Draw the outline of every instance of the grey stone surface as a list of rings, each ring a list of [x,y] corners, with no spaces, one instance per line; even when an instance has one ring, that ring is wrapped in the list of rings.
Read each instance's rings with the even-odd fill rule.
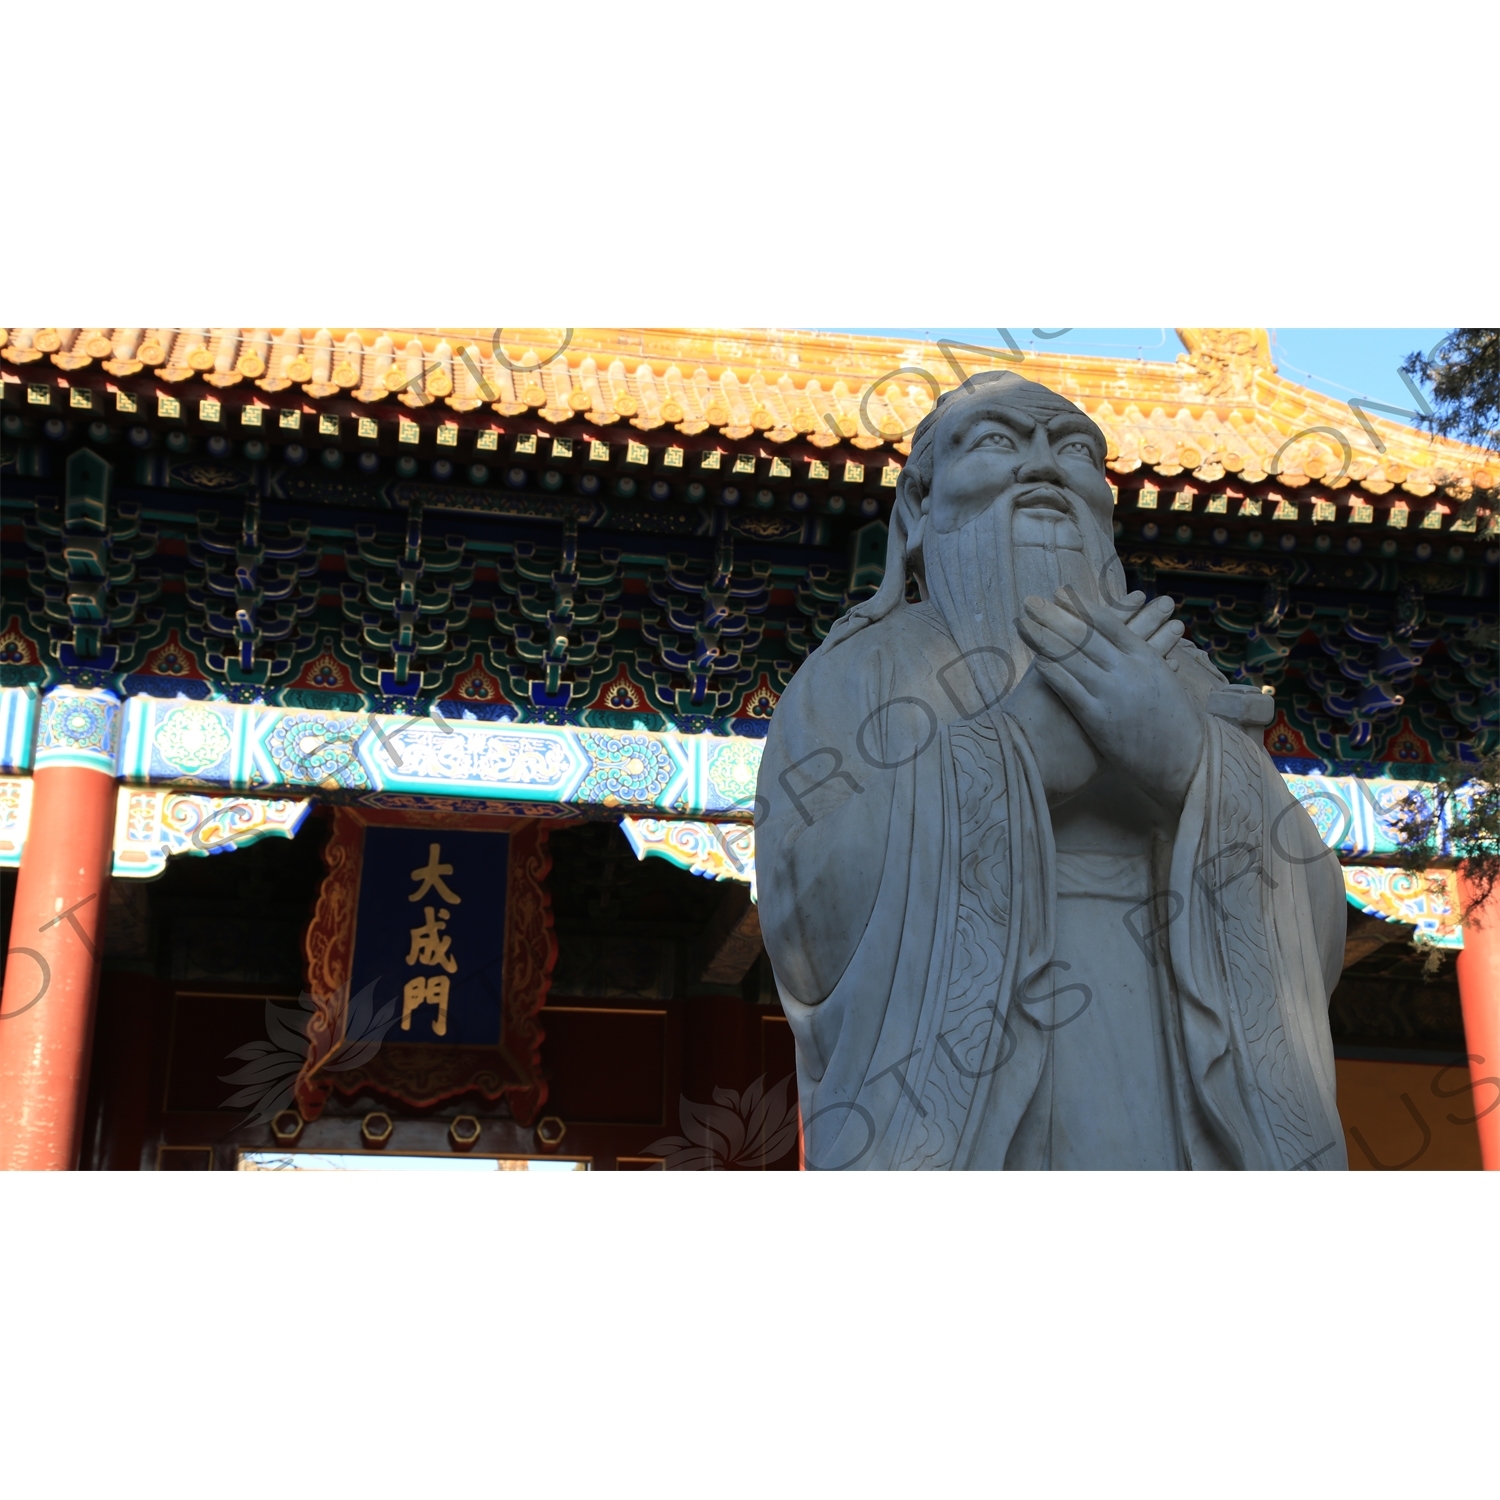
[[[1271,701],[1228,681],[1183,637],[1170,600],[1129,593],[1114,548],[1104,437],[1086,414],[1044,387],[1008,373],[978,377],[943,399],[916,432],[893,512],[887,570],[879,593],[844,616],[790,684],[773,719],[758,783],[757,858],[761,929],[795,1038],[809,1169],[1326,1169],[1346,1167],[1326,1004],[1341,967],[1346,928],[1341,873],[1260,743]]]

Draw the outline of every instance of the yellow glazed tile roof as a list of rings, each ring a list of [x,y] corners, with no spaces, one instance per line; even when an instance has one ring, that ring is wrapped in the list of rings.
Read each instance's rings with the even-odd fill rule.
[[[1284,486],[1359,487],[1369,493],[1462,500],[1500,480],[1500,454],[1428,436],[1278,376],[1263,329],[1180,329],[1186,352],[1171,364],[1002,348],[979,352],[965,346],[813,332],[705,329],[558,329],[554,330],[235,328],[0,328],[0,358],[14,380],[43,358],[67,373],[97,366],[117,379],[146,372],[167,383],[254,386],[269,394],[297,388],[314,402],[337,397],[391,410],[442,405],[462,413],[488,406],[504,418],[533,413],[549,423],[627,424],[643,431],[668,426],[688,436],[714,429],[726,437],[907,453],[911,431],[939,394],[979,369],[1013,369],[1074,399],[1107,433],[1111,470],[1257,483],[1271,477]]]

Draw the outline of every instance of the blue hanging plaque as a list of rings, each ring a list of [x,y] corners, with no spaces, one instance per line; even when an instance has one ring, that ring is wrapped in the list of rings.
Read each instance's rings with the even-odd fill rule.
[[[354,994],[373,981],[376,1008],[395,997],[397,1018],[385,1035],[386,1044],[498,1045],[501,1041],[509,834],[369,827],[365,835],[350,990]]]

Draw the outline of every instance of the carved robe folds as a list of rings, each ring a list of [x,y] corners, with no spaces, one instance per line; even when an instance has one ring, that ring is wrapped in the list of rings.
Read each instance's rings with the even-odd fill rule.
[[[1113,1167],[1322,1169],[1346,1166],[1326,1008],[1343,957],[1344,901],[1337,863],[1282,782],[1255,733],[1210,713],[1203,752],[1175,828],[1106,849],[1058,848],[1040,773],[1019,724],[983,699],[936,609],[927,603],[903,607],[805,664],[778,705],[760,774],[757,832],[761,924],[795,1040],[808,1169]],[[1178,645],[1178,669],[1200,707],[1225,682],[1198,651]]]

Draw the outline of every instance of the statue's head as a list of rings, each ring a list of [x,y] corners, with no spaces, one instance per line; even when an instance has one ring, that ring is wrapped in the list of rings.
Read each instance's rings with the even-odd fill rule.
[[[1104,469],[1106,441],[1099,427],[1078,407],[1046,387],[1007,371],[979,375],[943,397],[915,431],[910,471],[914,482],[910,498],[918,503],[932,531],[942,535],[962,529],[1001,499],[1007,497],[1038,541],[1053,536],[1059,545],[1081,546],[1071,535],[1090,514],[1107,533],[1111,526],[1113,499]]]
[[[1045,387],[1008,371],[977,375],[943,396],[917,429],[897,493],[907,562],[961,644],[1002,648],[1017,667],[1028,654],[1014,626],[1025,598],[1067,586],[1092,599],[1123,593],[1123,578],[1113,547],[1113,496],[1105,473],[1106,441],[1099,427],[1073,403]]]
[[[934,602],[960,644],[1000,650],[1018,672],[1030,656],[1015,627],[1025,598],[1068,586],[1091,598],[1116,598],[1124,594],[1124,576],[1113,546],[1113,496],[1105,472],[1106,441],[1098,425],[1069,400],[1011,372],[985,372],[944,394],[914,432],[910,456],[898,484],[885,579],[875,598],[854,608],[828,635],[829,646],[901,606],[909,568],[924,598]]]

